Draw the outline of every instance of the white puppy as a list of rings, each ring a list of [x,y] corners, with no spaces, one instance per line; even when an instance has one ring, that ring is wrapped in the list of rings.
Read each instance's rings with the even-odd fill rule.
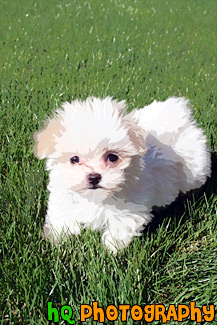
[[[128,245],[134,236],[141,235],[144,226],[148,224],[152,218],[150,212],[153,206],[164,206],[170,204],[178,195],[180,191],[184,193],[190,190],[201,186],[210,174],[210,155],[206,145],[206,139],[203,133],[192,119],[187,99],[181,98],[171,98],[164,102],[158,102],[154,101],[151,105],[127,114],[125,102],[119,102],[109,97],[103,99],[89,98],[85,101],[75,101],[63,104],[62,109],[57,110],[52,118],[49,118],[42,130],[35,134],[35,154],[40,159],[47,159],[46,165],[50,178],[48,188],[50,192],[47,214],[44,227],[44,235],[55,242],[72,234],[78,235],[82,227],[89,227],[93,230],[99,230],[103,231],[102,242],[114,252]]]

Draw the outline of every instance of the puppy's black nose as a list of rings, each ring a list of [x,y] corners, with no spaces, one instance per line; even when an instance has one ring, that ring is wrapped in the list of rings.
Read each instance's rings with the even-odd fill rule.
[[[102,178],[100,174],[97,173],[93,173],[88,175],[88,179],[89,183],[95,187],[98,183],[99,185],[99,183],[101,179]]]

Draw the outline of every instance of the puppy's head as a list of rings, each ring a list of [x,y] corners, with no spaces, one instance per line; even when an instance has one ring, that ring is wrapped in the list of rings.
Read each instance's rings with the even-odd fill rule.
[[[130,166],[133,157],[144,154],[146,150],[144,132],[137,126],[136,121],[131,120],[125,113],[125,102],[118,102],[108,97],[102,100],[95,98],[88,98],[85,102],[77,101],[63,104],[62,109],[56,111],[55,115],[46,122],[44,128],[35,134],[35,155],[40,159],[47,158],[47,169],[51,171],[52,177],[55,178],[54,187],[63,188],[77,192],[85,196],[90,196],[93,192],[99,197],[104,198],[121,189],[124,182],[126,169]]]

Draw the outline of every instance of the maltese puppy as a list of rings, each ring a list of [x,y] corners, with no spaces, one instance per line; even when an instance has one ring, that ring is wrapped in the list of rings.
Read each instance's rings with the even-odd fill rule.
[[[44,236],[56,243],[72,234],[78,235],[83,227],[102,231],[102,243],[109,249],[115,253],[129,244],[133,237],[141,235],[144,228],[152,219],[151,211],[153,206],[164,206],[170,204],[178,195],[180,191],[184,193],[201,186],[210,174],[210,155],[206,145],[206,139],[202,131],[192,119],[188,101],[183,98],[171,98],[163,102],[155,101],[150,105],[127,114],[125,101],[119,102],[109,97],[102,99],[88,97],[85,102],[76,100],[71,103],[65,102],[45,124],[43,129],[35,134],[35,155],[40,159],[46,158],[46,168],[49,172],[49,197],[47,213],[43,230]]]

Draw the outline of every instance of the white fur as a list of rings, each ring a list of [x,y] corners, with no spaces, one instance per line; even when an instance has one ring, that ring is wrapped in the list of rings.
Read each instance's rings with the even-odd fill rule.
[[[183,98],[171,98],[164,102],[158,102],[154,101],[151,105],[127,114],[125,102],[119,102],[108,97],[104,99],[90,98],[83,102],[79,101],[63,104],[63,108],[56,112],[56,116],[49,120],[44,128],[35,135],[36,143],[35,152],[39,159],[47,158],[47,167],[50,177],[48,188],[50,192],[47,214],[44,227],[44,234],[56,242],[61,238],[65,238],[71,234],[79,234],[82,227],[103,231],[102,240],[105,245],[114,252],[128,245],[134,236],[141,235],[144,228],[150,221],[152,217],[150,213],[153,206],[164,206],[170,204],[178,195],[180,191],[185,192],[201,186],[210,174],[210,155],[206,145],[206,139],[202,131],[192,119],[188,101]],[[102,177],[100,184],[103,188],[89,189],[87,178],[90,173],[99,173]],[[106,161],[107,153],[116,153],[120,158],[117,164]],[[71,164],[69,159],[76,155],[80,160],[79,164]]]

